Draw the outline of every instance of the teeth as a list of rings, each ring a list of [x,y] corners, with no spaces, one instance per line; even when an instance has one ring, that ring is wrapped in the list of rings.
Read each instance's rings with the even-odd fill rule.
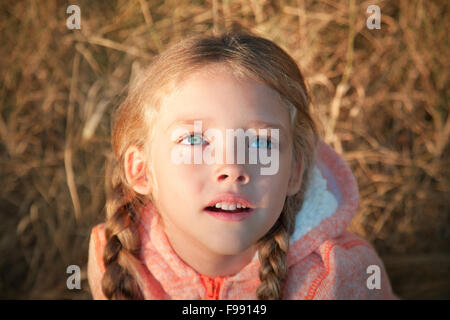
[[[216,204],[215,203],[215,207],[223,210],[230,210],[228,211],[236,210],[236,208],[243,208],[243,209],[247,208],[246,206],[242,205],[239,203],[230,203],[220,202]]]

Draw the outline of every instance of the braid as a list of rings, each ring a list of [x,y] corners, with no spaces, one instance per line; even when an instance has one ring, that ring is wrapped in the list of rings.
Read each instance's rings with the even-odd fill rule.
[[[118,173],[118,166],[114,166],[112,179],[107,177],[108,200],[107,203],[107,218],[105,230],[105,234],[107,242],[103,254],[103,259],[106,270],[102,280],[102,288],[103,292],[108,299],[144,299],[143,295],[138,284],[140,279],[135,267],[140,262],[138,257],[140,246],[140,240],[138,230],[139,215],[138,217],[139,208],[142,203],[138,197],[133,197],[127,196],[126,186],[120,181],[123,181]],[[111,189],[111,183],[115,186]]]
[[[287,196],[285,202],[283,209],[279,218],[275,224],[264,237],[261,238],[258,244],[259,259],[261,264],[259,272],[261,283],[257,289],[257,298],[260,300],[279,300],[283,299],[283,285],[288,273],[287,256],[290,239],[295,229],[296,216],[302,205],[306,188],[308,184],[310,173],[308,169],[303,172],[302,185],[297,193],[291,196]],[[309,163],[305,166],[310,167]]]
[[[274,300],[282,299],[282,293],[283,291],[282,284],[286,277],[287,273],[287,263],[286,258],[289,246],[289,239],[294,229],[295,221],[295,217],[287,210],[286,205],[279,218],[272,228],[261,240],[258,248],[261,267],[260,265],[259,275],[261,282],[260,286],[257,289],[257,297],[261,300]],[[287,199],[284,203],[288,203]]]

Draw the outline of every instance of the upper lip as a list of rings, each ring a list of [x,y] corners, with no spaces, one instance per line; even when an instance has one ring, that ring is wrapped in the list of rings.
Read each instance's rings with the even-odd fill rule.
[[[248,208],[254,209],[254,206],[248,199],[241,195],[229,193],[224,193],[226,194],[221,194],[217,196],[212,200],[208,203],[206,207],[212,207],[221,202],[234,203],[238,203]]]

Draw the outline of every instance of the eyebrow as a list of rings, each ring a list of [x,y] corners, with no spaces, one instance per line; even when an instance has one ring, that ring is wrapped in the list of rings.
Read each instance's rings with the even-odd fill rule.
[[[273,123],[262,121],[257,120],[253,120],[248,123],[249,127],[268,128],[272,128],[279,129],[282,134],[286,134],[286,130],[281,124]]]
[[[281,124],[267,122],[259,120],[252,120],[247,123],[247,128],[257,127],[258,128],[266,128],[270,129],[271,128],[280,130],[280,136],[284,136],[288,138],[287,131]],[[168,129],[173,126],[176,125],[194,125],[194,121],[201,121],[206,123],[210,122],[214,122],[214,120],[210,118],[205,118],[203,119],[179,119],[172,122],[167,128]]]
[[[204,118],[202,119],[180,119],[173,121],[168,127],[167,125],[167,129],[173,126],[174,125],[194,125],[194,121],[210,122],[213,120],[210,118]]]

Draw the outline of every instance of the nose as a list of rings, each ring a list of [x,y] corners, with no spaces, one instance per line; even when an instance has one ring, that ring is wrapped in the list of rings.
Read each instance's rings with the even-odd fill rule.
[[[244,185],[249,183],[250,181],[250,176],[245,170],[243,165],[235,164],[227,164],[225,165],[219,169],[216,175],[216,181],[219,183],[233,183],[236,181],[240,184]]]

